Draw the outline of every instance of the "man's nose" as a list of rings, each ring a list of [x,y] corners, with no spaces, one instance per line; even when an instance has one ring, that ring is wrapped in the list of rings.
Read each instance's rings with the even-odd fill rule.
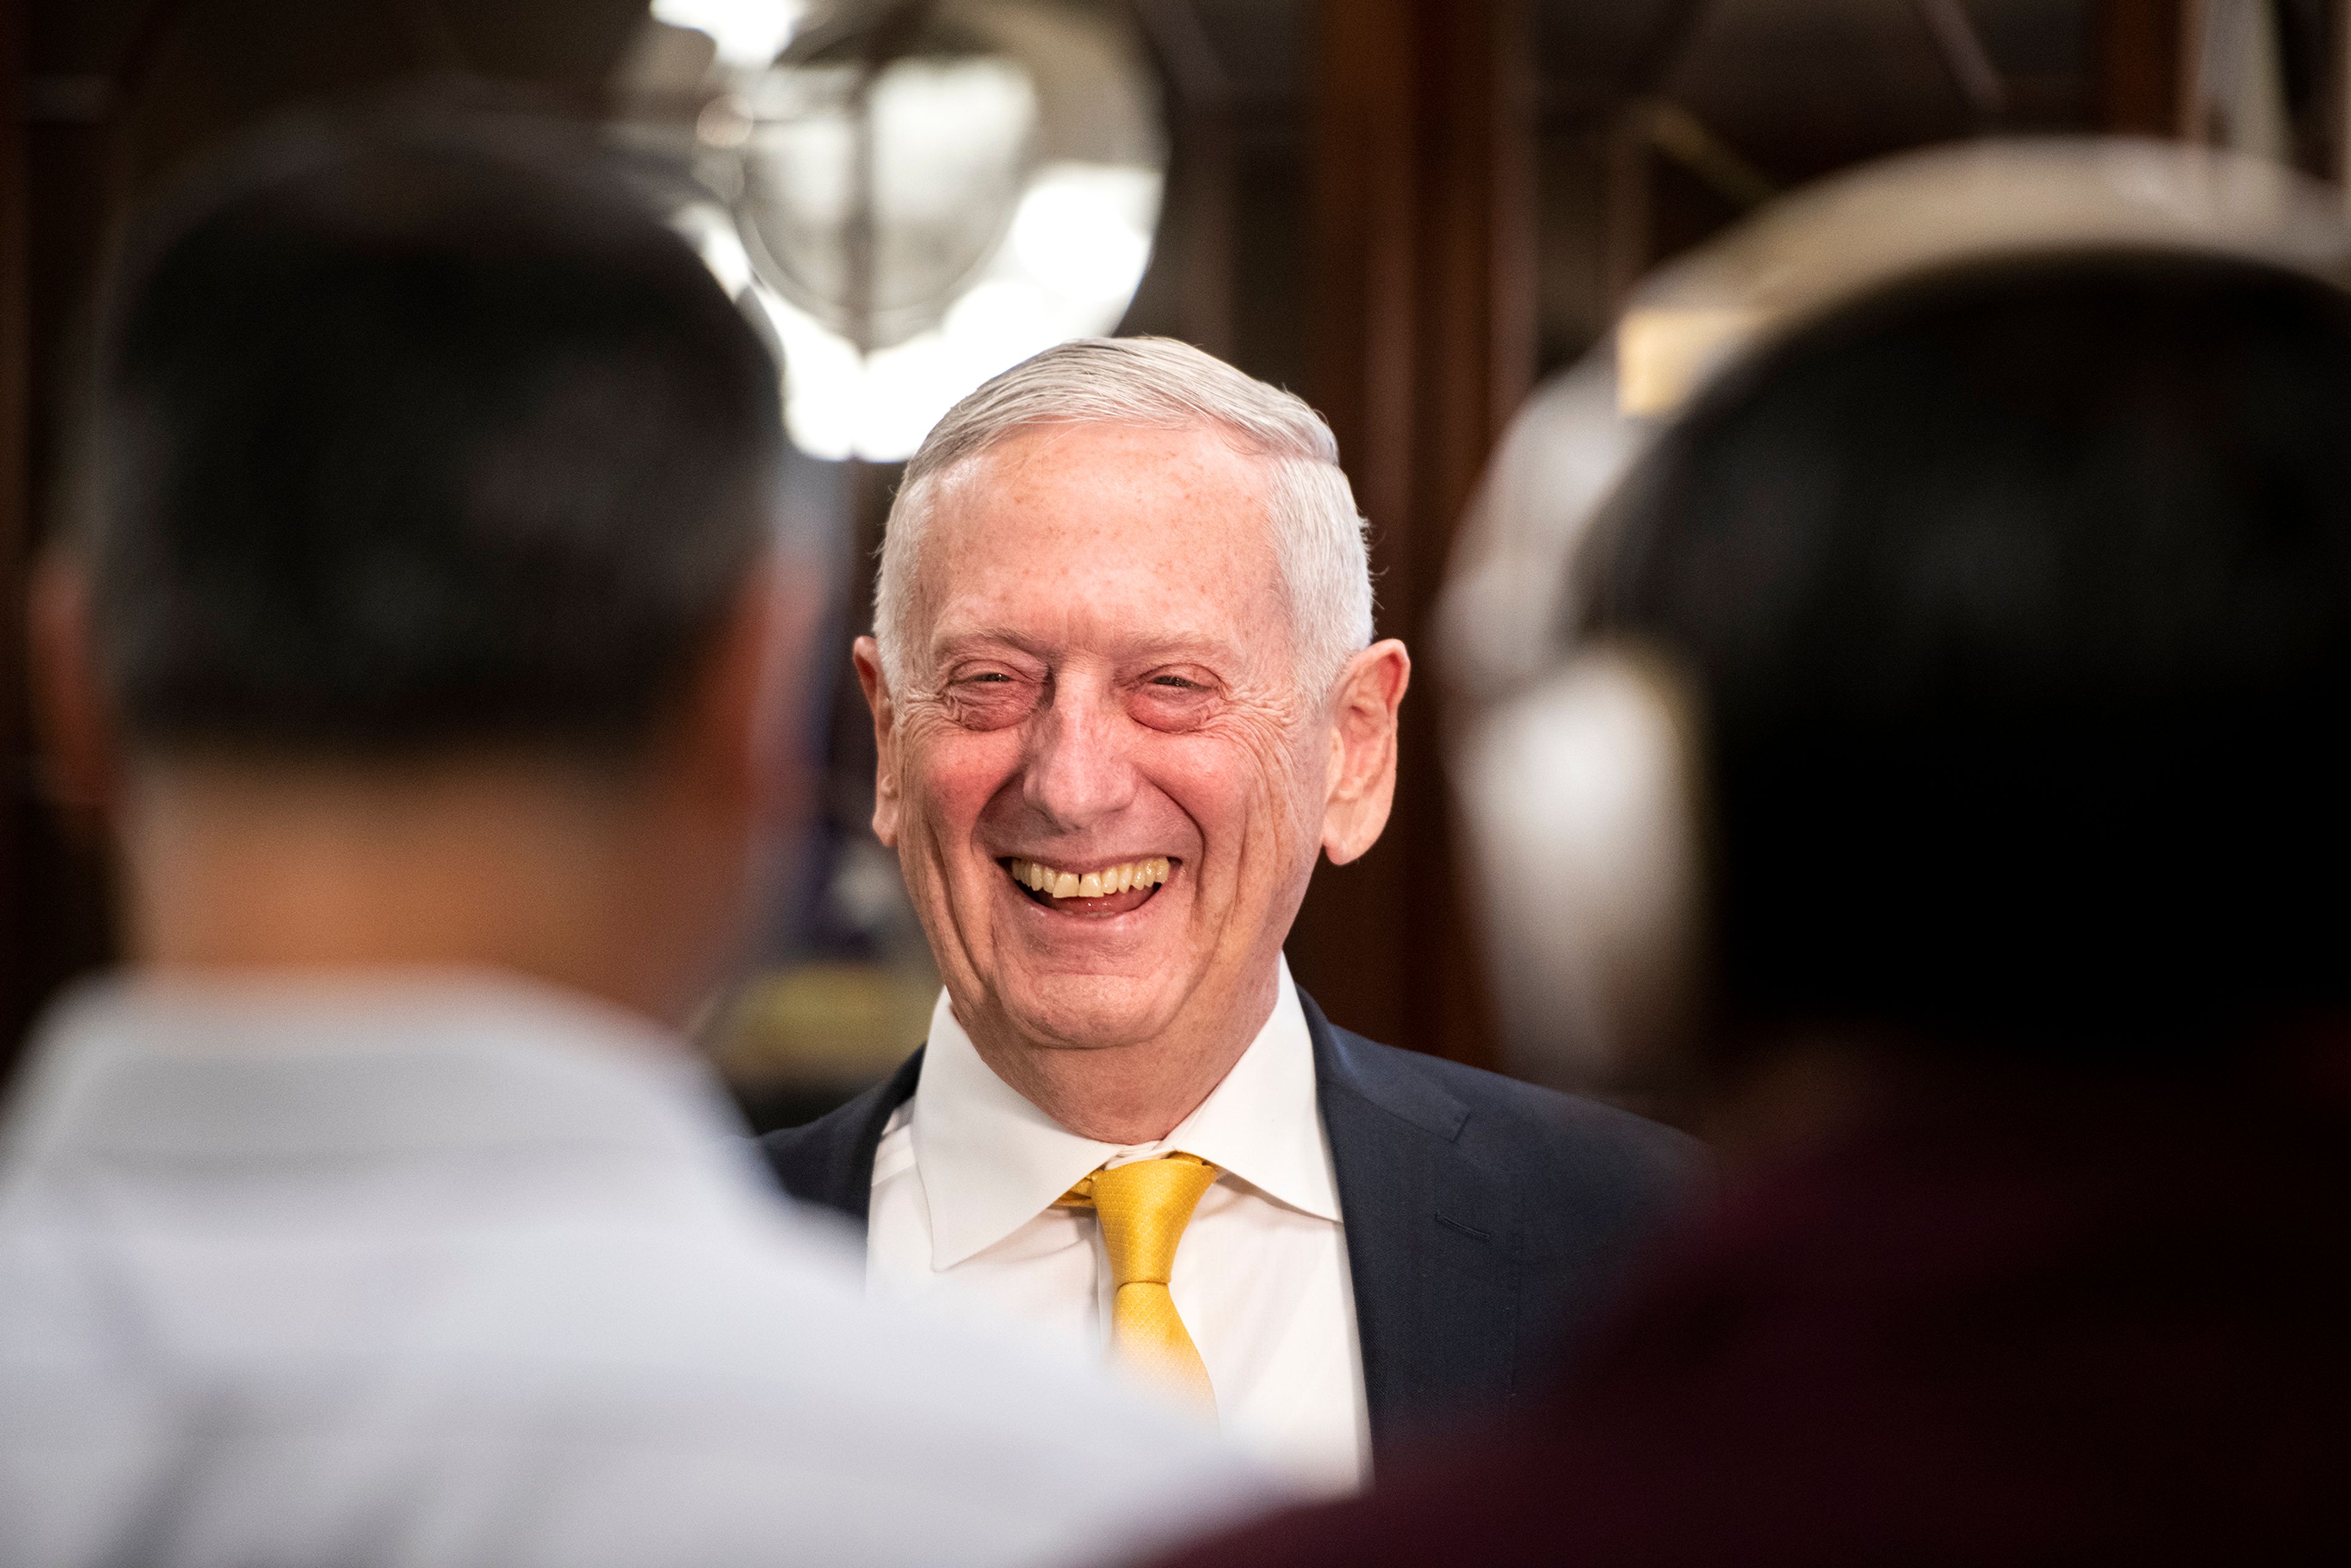
[[[1024,800],[1059,832],[1080,832],[1123,810],[1134,800],[1137,785],[1128,719],[1104,694],[1073,683],[1060,684],[1051,701],[1038,712],[1023,783]]]

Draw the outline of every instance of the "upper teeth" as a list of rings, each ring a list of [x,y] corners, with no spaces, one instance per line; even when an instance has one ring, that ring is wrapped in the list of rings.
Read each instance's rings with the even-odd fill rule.
[[[1096,871],[1074,873],[1017,858],[1009,861],[1009,870],[1016,881],[1033,890],[1057,899],[1107,896],[1133,889],[1165,883],[1170,873],[1170,860],[1165,857],[1152,857]]]

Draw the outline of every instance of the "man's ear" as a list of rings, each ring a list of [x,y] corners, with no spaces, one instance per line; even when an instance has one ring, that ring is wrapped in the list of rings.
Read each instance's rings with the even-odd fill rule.
[[[1332,768],[1324,817],[1322,846],[1332,864],[1346,864],[1369,850],[1383,831],[1391,810],[1396,775],[1398,712],[1410,680],[1411,662],[1402,642],[1388,638],[1353,656],[1337,683],[1331,700]]]
[[[873,831],[885,848],[896,849],[902,810],[895,730],[896,710],[881,663],[877,643],[872,636],[860,636],[853,644],[852,659],[862,689],[872,714],[877,754]]]
[[[98,673],[88,578],[78,561],[62,551],[51,551],[36,567],[28,603],[29,673],[44,791],[70,831],[94,838],[103,831],[116,801],[120,763],[115,723]]]

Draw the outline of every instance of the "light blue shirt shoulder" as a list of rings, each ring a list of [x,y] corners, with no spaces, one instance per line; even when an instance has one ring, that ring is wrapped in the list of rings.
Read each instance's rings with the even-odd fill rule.
[[[1247,1510],[1266,1494],[1226,1450],[1084,1369],[907,1307],[865,1300],[851,1239],[771,1195],[709,1076],[670,1036],[585,999],[481,975],[271,986],[113,983],[83,992],[53,1014],[0,1132],[0,1536],[25,1568],[131,1561],[172,1563],[1058,1563],[1113,1558]]]

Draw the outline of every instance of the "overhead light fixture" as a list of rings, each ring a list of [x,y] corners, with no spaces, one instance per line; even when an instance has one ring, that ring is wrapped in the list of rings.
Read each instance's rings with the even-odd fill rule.
[[[718,60],[731,68],[758,70],[769,66],[785,47],[807,14],[801,0],[652,0],[651,16],[661,24],[704,33],[714,41]]]
[[[784,0],[656,0],[654,23],[708,34],[716,57],[694,89],[641,94],[635,135],[667,141],[692,161],[701,188],[680,204],[677,223],[735,296],[765,313],[784,352],[788,431],[796,446],[818,457],[895,461],[908,456],[947,408],[984,380],[1057,341],[1114,330],[1149,264],[1161,205],[1165,158],[1155,89],[1132,22],[1122,9],[1017,0],[868,5],[827,16]]]

